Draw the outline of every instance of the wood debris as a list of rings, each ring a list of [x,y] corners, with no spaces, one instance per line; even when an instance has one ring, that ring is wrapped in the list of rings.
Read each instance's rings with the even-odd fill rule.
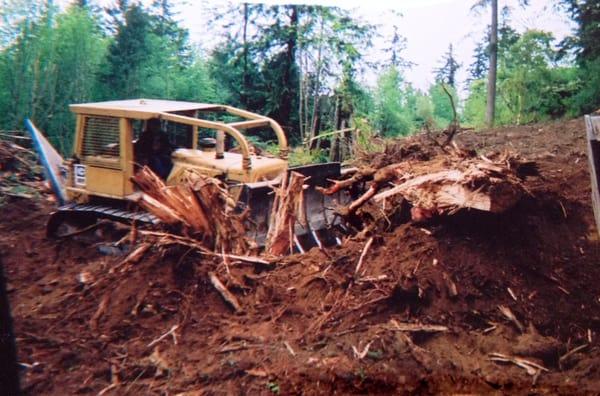
[[[352,348],[354,355],[358,360],[360,360],[364,359],[367,355],[369,351],[369,349],[374,340],[372,340],[364,347],[362,351],[359,351],[353,344]]]
[[[171,335],[173,339],[173,343],[177,346],[177,338],[175,332],[179,327],[179,325],[175,323],[168,331],[149,343],[146,347],[151,347],[157,344],[164,339]]]
[[[414,221],[424,221],[436,216],[452,214],[462,209],[474,209],[496,213],[503,212],[515,205],[527,192],[521,181],[522,169],[536,168],[534,163],[524,161],[517,156],[508,152],[491,159],[484,157],[474,157],[456,148],[452,151],[428,161],[407,161],[389,165],[375,171],[369,168],[350,179],[334,182],[329,188],[320,190],[325,194],[333,194],[342,189],[347,189],[358,183],[363,183],[370,175],[371,181],[366,191],[357,199],[345,207],[339,209],[340,216],[349,217],[353,215],[368,202],[372,202],[384,208],[394,205],[386,205],[387,200],[400,196],[412,205],[411,216]]]
[[[98,329],[98,326],[100,318],[104,315],[107,310],[110,299],[110,294],[106,293],[101,300],[97,309],[94,314],[91,318],[89,322],[89,325],[92,330],[95,331]]]
[[[0,195],[26,199],[31,199],[37,196],[41,192],[46,193],[51,191],[43,179],[43,168],[37,163],[37,155],[33,152],[13,142],[4,140],[0,140]],[[19,137],[15,135],[6,137]]]
[[[244,253],[248,251],[250,245],[245,237],[244,214],[234,212],[235,204],[224,185],[218,180],[190,171],[186,173],[182,182],[174,186],[166,186],[162,180],[147,167],[143,167],[132,179],[142,192],[138,201],[141,207],[153,214],[166,224],[183,227],[182,234],[192,235],[206,247],[212,250],[220,251],[222,247],[226,252],[239,253]]]
[[[449,330],[448,327],[440,325],[433,325],[414,323],[402,323],[395,320],[391,318],[390,323],[392,325],[391,329],[404,332],[446,332]]]
[[[507,290],[509,294],[514,301],[517,301],[518,300],[515,294],[510,287],[507,287]]]
[[[265,248],[265,252],[270,255],[280,256],[293,251],[294,228],[297,221],[302,225],[306,227],[306,215],[304,212],[303,195],[304,183],[306,179],[303,175],[297,172],[291,172],[289,178],[285,177],[281,178],[282,182],[280,186],[274,188],[275,195],[269,221],[269,226],[266,239]]]
[[[291,346],[287,341],[284,341],[283,343],[286,348],[291,355],[295,357],[296,355],[295,351],[294,350]]]
[[[583,344],[579,346],[574,348],[563,355],[559,358],[559,365],[563,365],[561,364],[568,358],[578,352],[588,347],[590,345],[588,344]]]
[[[510,321],[515,324],[515,325],[519,330],[522,334],[524,331],[524,327],[521,323],[516,317],[510,308],[503,305],[499,305],[498,308],[501,313]]]
[[[373,242],[373,237],[371,237],[367,242],[364,247],[357,264],[354,273],[355,277],[358,273],[362,265],[364,259],[370,247]]]
[[[517,357],[507,355],[499,353],[490,353],[490,361],[512,363],[526,370],[527,374],[534,376],[538,376],[542,370],[543,371],[548,372],[548,369],[532,361]]]
[[[212,284],[215,288],[221,295],[226,302],[234,309],[236,313],[242,313],[243,309],[237,299],[225,286],[220,280],[215,273],[209,271],[209,278]]]
[[[152,245],[149,243],[142,243],[133,250],[119,265],[123,265],[129,263],[135,264],[135,263],[139,262],[144,255],[150,248]]]

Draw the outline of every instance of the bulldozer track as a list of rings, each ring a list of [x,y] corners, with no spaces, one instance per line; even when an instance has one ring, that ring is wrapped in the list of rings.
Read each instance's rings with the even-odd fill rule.
[[[160,220],[152,214],[142,211],[130,211],[110,206],[87,204],[68,203],[59,207],[56,211],[52,213],[47,224],[46,232],[48,236],[53,237],[58,235],[57,231],[60,225],[66,220],[86,218],[94,220],[101,219],[107,219],[130,224],[128,223],[136,222],[149,225],[155,225],[160,223]]]
[[[58,212],[68,212],[87,213],[96,215],[99,218],[107,218],[115,220],[120,220],[126,222],[138,221],[139,222],[153,224],[159,224],[160,220],[152,214],[142,211],[138,211],[134,212],[108,206],[99,205],[83,204],[69,203],[58,208]]]

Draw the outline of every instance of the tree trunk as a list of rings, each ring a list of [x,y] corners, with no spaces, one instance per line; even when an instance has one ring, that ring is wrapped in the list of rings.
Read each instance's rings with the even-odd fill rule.
[[[491,5],[492,19],[489,45],[490,55],[490,60],[488,76],[487,97],[487,102],[486,123],[488,127],[492,127],[494,125],[495,113],[496,91],[497,60],[498,44],[498,0],[491,0]]]
[[[298,107],[299,131],[301,140],[304,144],[307,139],[305,135],[305,125],[303,121],[304,113],[303,109],[305,92],[305,68],[302,62],[302,57],[301,48],[298,51],[298,57],[299,69],[298,74],[299,78],[298,82],[299,94]]]
[[[295,90],[294,88],[293,79],[295,71],[295,60],[298,30],[298,20],[299,18],[297,5],[290,5],[289,24],[289,29],[287,34],[286,47],[286,61],[284,74],[281,88],[284,93],[281,98],[282,102],[280,105],[279,114],[280,119],[285,127],[294,129],[291,124],[292,112],[292,105],[294,101]]]
[[[331,162],[335,162],[339,160],[339,139],[338,134],[334,134],[331,139],[329,158]],[[340,119],[340,102],[341,102],[339,94],[337,92],[334,94],[335,102],[334,119],[333,124],[335,130],[339,129]]]
[[[317,134],[318,124],[317,122],[318,118],[320,101],[321,78],[322,64],[322,54],[324,35],[324,20],[322,15],[321,18],[320,30],[319,39],[319,44],[317,52],[317,60],[316,67],[315,84],[314,91],[313,108],[311,120],[311,128],[310,139],[314,138]],[[311,149],[315,146],[312,144],[308,147]]]
[[[247,110],[248,107],[248,95],[249,87],[248,64],[248,52],[247,31],[248,19],[249,15],[248,8],[248,4],[244,2],[243,7],[244,12],[243,23],[243,85],[241,95],[241,101],[243,105]]]

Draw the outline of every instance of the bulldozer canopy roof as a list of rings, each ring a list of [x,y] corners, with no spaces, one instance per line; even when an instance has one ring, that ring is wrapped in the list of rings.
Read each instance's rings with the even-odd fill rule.
[[[124,100],[77,104],[70,105],[70,109],[74,112],[80,114],[85,114],[147,119],[157,117],[159,113],[168,112],[181,112],[198,110],[211,111],[220,111],[221,105],[179,101],[148,99],[133,99],[131,100]]]

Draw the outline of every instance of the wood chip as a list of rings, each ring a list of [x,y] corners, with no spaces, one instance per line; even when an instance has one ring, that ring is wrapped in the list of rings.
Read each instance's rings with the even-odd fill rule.
[[[366,243],[361,254],[355,269],[354,273],[355,277],[358,273],[362,265],[364,259],[374,239],[372,236]]]
[[[398,322],[391,318],[390,323],[392,326],[392,330],[407,332],[445,332],[449,330],[449,328],[445,326],[439,325],[433,325],[414,323],[408,323]]]
[[[177,340],[176,336],[174,332],[179,328],[179,324],[174,324],[168,331],[149,343],[146,347],[151,347],[157,344],[164,339],[171,335],[173,336],[173,341],[176,346],[177,344]]]
[[[90,328],[94,331],[98,329],[98,323],[101,317],[103,316],[107,309],[110,298],[110,294],[106,293],[101,300],[98,307],[96,311],[90,320],[89,323]]]
[[[497,326],[495,325],[493,325],[483,330],[483,333],[486,334],[493,331],[497,329]]]
[[[499,305],[498,308],[503,315],[509,320],[514,323],[519,330],[519,331],[523,333],[524,331],[524,327],[516,317],[514,314],[510,309],[510,308],[503,305]]]
[[[369,351],[369,348],[374,341],[375,340],[371,341],[364,347],[362,351],[359,352],[357,348],[354,346],[352,346],[352,349],[356,358],[360,360],[364,359],[367,355]]]
[[[215,288],[221,295],[226,302],[232,307],[233,307],[236,313],[242,313],[243,310],[237,299],[224,285],[216,275],[215,273],[209,271],[209,276],[211,283]]]
[[[490,360],[497,362],[507,362],[512,363],[526,370],[527,374],[534,376],[538,375],[542,371],[548,372],[548,369],[532,361],[517,357],[507,355],[499,353],[490,353]]]
[[[590,345],[588,344],[583,344],[569,351],[563,355],[559,358],[559,363],[561,363],[566,359],[576,353],[588,347]]]
[[[570,295],[570,292],[568,290],[561,286],[557,286],[559,290],[560,290],[567,295]]]
[[[261,378],[269,376],[268,375],[268,374],[265,370],[259,369],[251,369],[249,370],[245,370],[246,373],[251,376],[257,377],[261,377]]]
[[[149,243],[142,243],[127,256],[119,265],[124,265],[122,264],[130,263],[134,264],[138,262],[139,262],[146,252],[152,245]]]
[[[516,296],[510,287],[508,287],[507,290],[511,297],[514,301],[517,301],[517,297]]]
[[[284,345],[290,354],[295,357],[296,355],[295,351],[293,349],[290,344],[286,341],[284,341]]]

